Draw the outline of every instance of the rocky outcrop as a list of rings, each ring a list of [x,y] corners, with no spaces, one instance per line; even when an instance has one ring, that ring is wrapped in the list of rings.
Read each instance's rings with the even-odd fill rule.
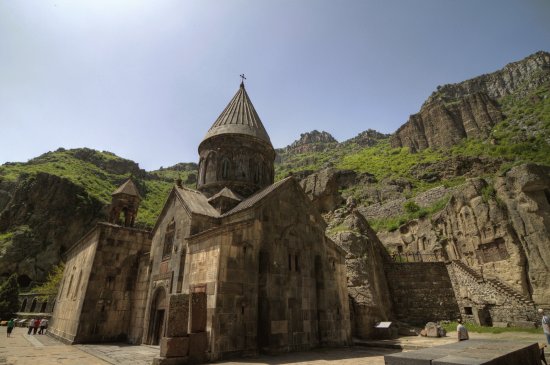
[[[424,105],[419,113],[411,116],[408,122],[399,128],[391,138],[391,147],[408,147],[413,152],[432,147],[451,147],[464,138],[487,138],[493,126],[504,119],[497,103],[482,92],[471,95],[467,95],[451,105],[438,100]]]
[[[35,175],[21,176],[10,194],[10,198],[0,213],[0,261],[1,273],[16,273],[23,279],[22,283],[41,282],[46,279],[47,274],[53,265],[57,265],[61,260],[61,254],[93,226],[99,218],[104,217],[103,204],[97,200],[89,196],[84,189],[63,178],[45,173],[39,173]]]
[[[301,180],[300,184],[306,193],[320,212],[325,213],[333,210],[343,204],[345,200],[340,193],[340,189],[351,186],[357,182],[357,172],[346,170],[340,170],[329,168],[309,175]]]
[[[290,145],[282,149],[286,152],[299,153],[324,151],[331,146],[333,146],[338,143],[336,139],[330,134],[328,132],[322,131],[312,130],[314,131],[301,134],[299,139],[295,141]]]
[[[427,99],[418,113],[411,116],[408,122],[401,126],[390,139],[392,147],[409,147],[412,152],[431,147],[435,148],[452,146],[464,138],[487,138],[493,126],[504,119],[498,100],[503,97],[510,95],[520,97],[550,81],[550,54],[545,52],[538,52],[518,62],[512,63],[497,72],[480,76],[460,83],[441,86]]]
[[[510,63],[500,70],[489,74],[485,74],[456,84],[449,84],[438,87],[437,91],[432,94],[425,103],[425,105],[435,101],[450,101],[458,99],[464,96],[479,93],[484,93],[492,99],[498,99],[514,93],[525,93],[526,91],[535,89],[550,80],[550,52],[539,51],[519,61]]]
[[[374,145],[380,140],[388,138],[391,135],[387,134],[384,134],[372,129],[368,129],[368,130],[361,132],[356,136],[341,143],[344,144],[355,144],[361,147],[369,147]]]
[[[346,260],[348,280],[348,291],[350,298],[350,311],[353,325],[352,335],[362,338],[367,338],[373,335],[374,326],[377,322],[387,320],[392,317],[392,305],[389,296],[389,291],[384,271],[384,263],[388,262],[389,258],[384,248],[374,232],[362,215],[355,210],[355,202],[349,198],[346,206],[333,212],[330,217],[330,225],[327,232],[336,243],[346,251]]]
[[[550,167],[527,164],[514,168],[492,182],[479,178],[469,180],[453,192],[446,207],[432,217],[410,221],[393,232],[379,232],[378,236],[390,252],[418,252],[431,253],[445,260],[458,260],[488,278],[497,277],[506,285],[521,294],[531,299],[538,305],[550,305],[550,293],[546,284],[550,279],[550,187]]]

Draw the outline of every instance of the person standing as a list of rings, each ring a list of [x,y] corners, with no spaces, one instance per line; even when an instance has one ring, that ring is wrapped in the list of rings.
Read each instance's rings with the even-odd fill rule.
[[[47,318],[43,318],[40,322],[40,329],[38,333],[40,334],[44,334],[44,333],[47,328],[48,324],[48,320]]]
[[[468,332],[466,328],[463,324],[463,323],[462,319],[458,319],[457,322],[458,322],[457,329],[457,333],[458,341],[462,341],[470,339],[469,338]]]
[[[542,316],[541,321],[543,331],[546,337],[547,343],[550,344],[550,317],[544,313],[546,312],[541,308],[538,311],[541,316]]]
[[[10,319],[7,323],[7,337],[11,337],[11,332],[12,332],[15,325],[14,319]]]
[[[33,318],[31,318],[30,322],[29,320],[28,329],[28,335],[31,335],[35,325],[35,319]]]

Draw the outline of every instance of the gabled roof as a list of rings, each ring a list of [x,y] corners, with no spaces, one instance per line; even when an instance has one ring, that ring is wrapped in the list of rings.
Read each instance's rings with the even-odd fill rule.
[[[191,213],[198,214],[211,217],[220,217],[219,213],[208,201],[205,195],[197,191],[183,187],[176,186],[174,189],[176,193],[179,197],[184,203]]]
[[[134,196],[138,196],[136,197],[141,198],[137,189],[130,177],[128,180],[127,180],[118,188],[112,193],[112,196],[120,194],[124,194]]]
[[[239,201],[239,202],[243,200],[243,198],[236,194],[228,188],[224,187],[223,189],[219,191],[219,192],[208,199],[208,202],[210,202],[222,197],[228,198],[234,200]]]
[[[270,139],[246,91],[243,83],[241,83],[240,88],[232,99],[211,127],[204,138],[203,141],[214,136],[224,134],[242,134],[255,137],[264,141],[271,145]]]
[[[293,177],[290,176],[273,184],[267,187],[248,198],[240,203],[235,207],[229,211],[222,215],[222,217],[228,216],[244,210],[248,208],[252,207],[269,195],[273,192],[277,190],[282,186],[286,184],[287,182],[292,181]]]

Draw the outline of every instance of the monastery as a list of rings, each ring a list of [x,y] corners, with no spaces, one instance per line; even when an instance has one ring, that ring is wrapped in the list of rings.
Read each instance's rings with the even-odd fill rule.
[[[345,252],[325,235],[326,224],[296,180],[292,176],[274,183],[274,166],[275,152],[268,135],[245,90],[244,83],[208,131],[199,146],[199,173],[196,190],[185,188],[179,180],[172,189],[152,231],[133,228],[140,202],[140,195],[132,180],[128,180],[113,193],[109,221],[99,223],[67,251],[65,270],[51,321],[50,334],[69,343],[124,341],[136,344],[160,345],[160,354],[154,363],[167,364],[218,360],[229,357],[300,350],[321,346],[341,346],[351,344],[350,313],[346,280]]]

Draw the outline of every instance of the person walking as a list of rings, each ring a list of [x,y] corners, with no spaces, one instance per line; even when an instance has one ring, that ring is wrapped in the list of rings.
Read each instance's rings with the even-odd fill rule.
[[[463,323],[462,319],[458,319],[457,322],[458,322],[457,329],[457,333],[458,341],[462,341],[470,339],[469,338],[468,332],[466,328],[463,324]]]
[[[38,333],[42,335],[46,331],[48,324],[48,320],[47,318],[43,318],[40,322],[40,329]]]
[[[35,319],[33,318],[31,318],[30,322],[29,320],[28,329],[28,335],[31,335],[34,328],[35,323]]]
[[[546,337],[547,343],[550,344],[550,317],[544,313],[546,312],[541,308],[538,311],[541,316],[542,316],[541,321],[543,331]]]
[[[40,324],[40,320],[37,318],[36,318],[34,323],[33,334],[36,335]]]
[[[15,326],[15,322],[14,319],[10,319],[7,323],[7,337],[11,337],[11,333],[13,330]]]

